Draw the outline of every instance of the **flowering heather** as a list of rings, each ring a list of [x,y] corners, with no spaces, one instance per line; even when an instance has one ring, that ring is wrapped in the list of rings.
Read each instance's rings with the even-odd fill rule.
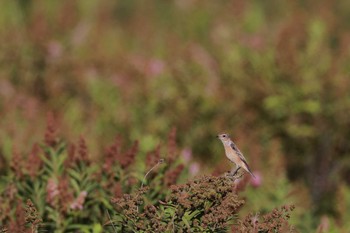
[[[122,185],[120,182],[115,182],[114,190],[113,192],[113,196],[116,198],[120,198],[122,195],[123,194]]]
[[[160,153],[161,145],[159,145],[152,151],[147,153],[146,158],[146,162],[145,160],[146,165],[146,169],[148,170],[152,168],[153,166],[157,164],[160,158]]]
[[[168,154],[167,159],[168,163],[171,163],[176,160],[176,156],[178,156],[177,152],[176,139],[176,133],[177,131],[175,127],[173,127],[170,132],[168,138]]]
[[[56,201],[58,194],[59,196],[59,191],[57,182],[52,178],[51,178],[47,181],[46,194],[46,202],[53,207],[55,207],[57,204],[57,199]]]
[[[26,215],[25,210],[23,207],[23,205],[20,199],[18,199],[15,208],[15,212],[16,220],[12,219],[9,224],[8,228],[10,232],[26,232],[26,230],[24,224],[17,224],[17,220],[20,223],[25,223],[26,221]]]
[[[68,146],[67,151],[67,159],[65,161],[65,166],[70,167],[74,166],[78,161],[78,156],[76,154],[76,145],[74,143],[70,143]]]
[[[133,163],[138,152],[138,145],[139,145],[138,141],[135,141],[131,147],[119,158],[119,161],[123,169],[127,168],[128,167]]]
[[[54,118],[54,116],[52,112],[49,112],[47,115],[47,123],[46,130],[44,138],[44,142],[49,146],[52,147],[56,146],[58,142],[57,133],[57,127],[56,122]]]
[[[85,139],[81,136],[80,136],[78,144],[77,152],[78,158],[77,156],[76,160],[85,162],[89,162],[88,150]]]
[[[43,165],[43,162],[40,157],[39,154],[42,153],[42,152],[38,144],[36,142],[33,146],[31,151],[28,157],[27,163],[26,165],[26,169],[29,175],[32,179],[39,173]]]
[[[63,142],[55,144],[43,145],[39,149],[38,144],[34,144],[29,160],[34,163],[33,167],[25,166],[28,176],[22,174],[22,165],[14,162],[21,161],[16,150],[13,157],[19,159],[12,162],[11,166],[13,173],[19,173],[22,178],[12,185],[8,185],[1,197],[1,209],[7,212],[0,212],[0,218],[10,232],[21,232],[43,230],[51,232],[60,229],[64,231],[76,226],[92,227],[84,224],[92,222],[102,224],[105,220],[106,211],[113,214],[104,228],[108,229],[112,227],[124,231],[145,231],[149,232],[170,230],[177,231],[185,231],[214,232],[226,230],[233,224],[239,226],[239,221],[235,219],[244,202],[238,195],[240,184],[243,188],[248,183],[249,179],[243,179],[236,185],[237,177],[221,175],[217,177],[209,176],[197,177],[184,184],[179,184],[181,175],[186,173],[185,165],[181,163],[179,153],[174,142],[175,134],[173,129],[167,147],[173,153],[170,157],[171,163],[160,158],[161,145],[147,153],[145,157],[146,170],[142,174],[137,174],[133,165],[138,154],[138,140],[123,153],[120,136],[106,151],[104,159],[96,166],[89,162],[88,147],[84,138],[80,137],[77,148],[73,143],[68,146]],[[266,229],[283,227],[267,219],[280,218],[285,216],[275,211],[266,217],[266,225],[260,225]],[[16,199],[17,195],[28,199],[25,209],[20,199]],[[16,208],[15,217],[9,210],[15,203]],[[96,170],[100,165],[103,170]],[[26,187],[26,183],[34,184]],[[34,168],[41,170],[36,172]],[[114,197],[108,202],[111,196]]]
[[[80,192],[77,198],[70,204],[70,208],[73,210],[83,210],[84,206],[85,198],[86,200],[87,192],[85,191],[81,191],[83,192]]]
[[[59,193],[58,198],[58,203],[60,211],[65,212],[67,212],[71,206],[70,207],[70,203],[72,203],[74,199],[74,197],[71,189],[69,184],[69,180],[68,177],[61,177],[59,180],[58,186],[57,189]],[[84,196],[84,198],[83,201],[85,198]]]
[[[13,148],[13,152],[12,159],[10,165],[11,170],[13,171],[17,179],[19,179],[23,178],[24,173],[23,171],[24,165],[24,161],[22,157],[19,152],[18,152],[16,148]]]
[[[31,224],[33,230],[37,228],[40,223],[42,223],[42,219],[40,217],[38,212],[36,208],[30,199],[28,199],[26,204],[25,211],[26,214],[25,218],[25,222]]]
[[[179,176],[183,170],[185,166],[183,164],[179,164],[179,165],[172,169],[167,171],[164,176],[164,183],[169,187],[174,184],[175,184]]]
[[[120,137],[116,137],[114,142],[113,145],[112,145],[106,149],[105,154],[104,160],[105,160],[103,165],[104,171],[111,171],[111,169],[116,161],[121,157],[121,139]]]
[[[180,230],[209,231],[219,231],[225,229],[229,226],[229,222],[235,215],[244,203],[244,201],[240,200],[232,187],[232,180],[225,177],[212,177],[204,176],[182,185],[175,185],[171,186],[171,194],[164,200],[158,202],[154,205],[145,205],[141,213],[135,210],[135,206],[142,205],[144,202],[142,195],[146,195],[147,191],[142,189],[133,195],[125,195],[121,198],[111,201],[116,205],[116,209],[119,217],[124,221],[118,221],[125,229],[130,230],[156,231],[159,230],[173,229],[176,231]],[[135,222],[129,220],[135,218]],[[171,216],[167,213],[173,213]]]
[[[265,214],[261,216],[257,215],[249,214],[241,221],[239,223],[238,227],[236,226],[232,227],[233,231],[241,233],[250,232],[276,232],[280,233],[295,232],[294,228],[289,225],[288,221],[290,217],[290,212],[294,210],[295,207],[292,205],[289,206],[285,205],[280,208],[276,208],[269,213]]]

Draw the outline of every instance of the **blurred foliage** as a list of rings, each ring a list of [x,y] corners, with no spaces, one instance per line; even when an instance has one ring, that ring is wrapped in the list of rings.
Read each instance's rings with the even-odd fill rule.
[[[201,172],[206,171],[204,167],[219,171],[228,170],[220,145],[213,137],[221,131],[229,132],[263,179],[260,194],[267,197],[272,193],[278,197],[269,199],[273,207],[282,204],[284,196],[292,195],[294,199],[308,205],[300,205],[300,216],[307,216],[298,225],[304,225],[308,229],[314,229],[329,218],[328,229],[349,230],[345,220],[349,213],[347,209],[339,208],[339,196],[347,196],[350,175],[349,145],[350,127],[349,54],[350,4],[346,0],[266,1],[220,0],[216,1],[180,0],[167,1],[155,0],[150,2],[130,0],[72,1],[18,0],[3,2],[0,11],[0,174],[7,174],[14,148],[29,155],[29,145],[39,140],[44,129],[44,120],[47,112],[52,111],[58,117],[62,137],[69,142],[82,134],[86,135],[91,156],[95,161],[102,158],[100,151],[118,134],[130,140],[138,138],[140,152],[145,153],[156,147],[174,126],[178,129],[178,144],[190,152],[201,162]],[[246,196],[253,198],[256,192],[248,187]],[[270,174],[272,168],[280,179]],[[303,190],[303,195],[298,195],[297,189]],[[267,207],[259,205],[257,211]],[[278,162],[269,164],[274,158]]]

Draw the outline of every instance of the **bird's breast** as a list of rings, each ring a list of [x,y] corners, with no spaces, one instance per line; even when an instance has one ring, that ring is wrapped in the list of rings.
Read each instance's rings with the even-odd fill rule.
[[[227,158],[231,161],[238,165],[240,165],[242,161],[241,161],[239,157],[236,153],[232,148],[228,147],[225,146],[225,153]]]

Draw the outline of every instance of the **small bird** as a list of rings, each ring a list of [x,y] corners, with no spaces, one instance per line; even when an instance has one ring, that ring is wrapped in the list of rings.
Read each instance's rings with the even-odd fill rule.
[[[254,174],[251,171],[245,158],[233,141],[230,139],[228,134],[220,134],[216,136],[220,139],[224,146],[226,157],[232,162],[236,164],[236,169],[234,173],[231,174],[235,175],[241,167],[248,172],[255,178]]]

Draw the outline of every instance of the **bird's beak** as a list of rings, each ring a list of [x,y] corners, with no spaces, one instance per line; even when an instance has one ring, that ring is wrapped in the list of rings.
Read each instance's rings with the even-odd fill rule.
[[[219,138],[219,135],[217,135],[216,138]]]

